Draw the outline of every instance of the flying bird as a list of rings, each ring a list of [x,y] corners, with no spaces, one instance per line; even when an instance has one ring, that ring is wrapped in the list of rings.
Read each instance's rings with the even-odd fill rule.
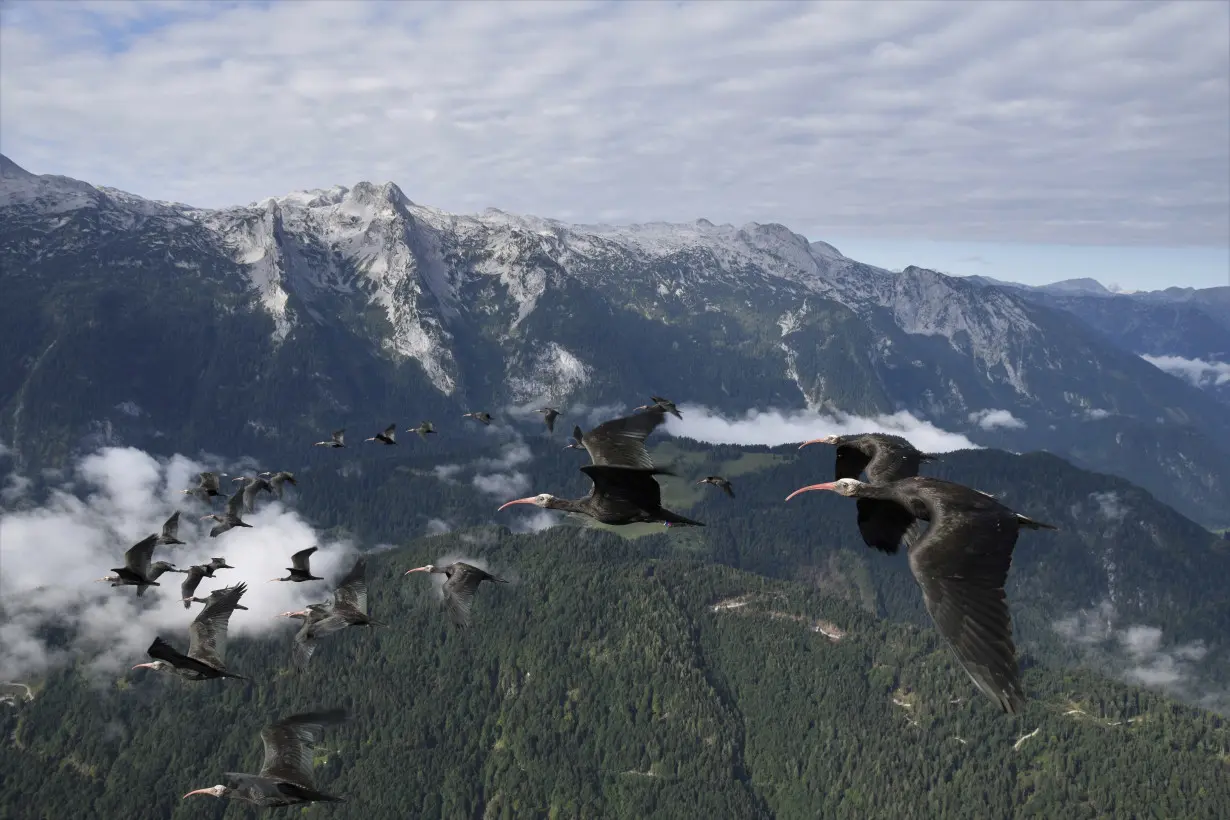
[[[268,582],[279,581],[304,582],[316,580],[325,580],[321,577],[312,575],[309,564],[310,557],[319,547],[314,546],[297,552],[291,556],[292,567],[288,568],[289,576],[278,578],[273,578]]]
[[[184,599],[185,601],[199,603],[207,605],[212,603],[235,587],[234,586],[212,590],[206,598],[193,597]],[[236,604],[234,609],[243,610],[249,610],[246,606],[240,604]]]
[[[671,525],[705,526],[704,524],[661,507],[661,489],[654,476],[676,474],[668,470],[658,468],[648,469],[618,466],[592,464],[579,468],[594,482],[590,494],[580,499],[562,499],[546,493],[510,501],[497,509],[501,510],[516,504],[532,504],[541,508],[554,509],[587,516],[607,525],[622,525],[634,523],[659,522]]]
[[[975,685],[1006,712],[1015,714],[1025,704],[1004,588],[1020,529],[1058,529],[1013,511],[986,494],[960,484],[927,477],[911,477],[875,484],[848,478],[802,487],[786,499],[807,491],[830,490],[846,497],[878,499],[887,503],[869,527],[861,529],[867,544],[892,554],[910,525],[917,519],[930,523],[924,535],[908,547],[908,563],[922,589],[925,606],[940,632]]]
[[[185,609],[190,608],[192,597],[196,589],[204,578],[208,577],[212,578],[217,569],[228,568],[234,568],[226,563],[224,558],[212,558],[208,564],[192,565],[187,571],[187,576],[181,585],[181,599],[183,600]]]
[[[484,581],[496,583],[508,583],[506,580],[467,563],[457,562],[444,566],[438,566],[431,564],[408,570],[405,574],[420,572],[442,574],[447,577],[442,589],[444,607],[453,623],[458,627],[464,629],[470,627],[470,613],[474,595],[480,584]]]
[[[682,417],[674,402],[662,397],[655,396],[651,396],[652,404],[645,405],[635,408],[635,411],[640,411],[651,410],[657,408],[670,413],[681,419]]]
[[[405,432],[413,432],[418,434],[420,438],[426,440],[428,435],[437,433],[435,432],[433,424],[429,421],[423,421],[418,427],[409,429]]]
[[[334,431],[331,435],[331,440],[315,442],[313,446],[324,446],[334,448],[340,448],[345,447],[344,438],[345,428]]]
[[[144,589],[151,585],[161,585],[150,576],[152,554],[157,544],[158,534],[151,534],[130,548],[125,553],[125,567],[111,569],[116,575],[101,577],[96,581],[111,581],[111,586],[134,585],[138,587],[138,595],[143,594]]]
[[[396,422],[386,427],[383,432],[377,434],[373,437],[363,440],[366,441],[377,441],[387,445],[397,445],[395,436],[396,432]]]
[[[709,484],[718,487],[730,497],[734,499],[735,495],[730,481],[720,476],[707,476],[696,483],[699,484]]]
[[[492,416],[488,413],[484,411],[479,411],[465,414],[462,416],[476,419],[485,425],[489,425],[492,420]]]
[[[535,411],[544,415],[544,421],[550,434],[553,433],[555,420],[560,414],[558,410],[550,407],[545,407]]]
[[[292,473],[287,471],[280,471],[275,473],[267,472],[260,473],[259,475],[267,480],[273,494],[279,499],[283,499],[284,485],[287,483],[297,486],[297,481]]]
[[[202,516],[201,520],[211,519],[218,522],[210,531],[210,537],[215,537],[235,527],[252,527],[241,519],[241,515],[245,502],[245,495],[248,491],[249,487],[244,487],[235,492],[228,500],[226,511],[223,515],[213,514]]]
[[[244,511],[249,513],[253,512],[256,497],[259,492],[266,491],[273,494],[273,489],[270,482],[260,476],[253,477],[241,476],[232,479],[232,481],[241,481],[245,482],[242,488],[243,506]]]
[[[606,421],[586,433],[582,432],[579,426],[574,426],[573,437],[574,442],[567,446],[574,449],[585,449],[589,454],[593,464],[603,466],[619,466],[652,469],[654,465],[644,443],[648,435],[664,422],[666,410],[655,406],[648,411]]]
[[[843,435],[831,435],[803,442],[798,449],[814,444],[828,444],[836,446],[834,481],[846,478],[858,479],[865,473],[870,483],[882,483],[917,476],[922,463],[938,458],[917,450],[906,438],[885,432]],[[860,529],[875,527],[875,521],[892,519],[895,507],[894,502],[873,498],[858,498],[856,505],[858,525]],[[901,535],[907,547],[921,536],[924,526],[922,522],[916,521]],[[873,535],[869,543],[881,544],[882,540]],[[891,550],[877,548],[891,553],[897,551],[897,544]]]
[[[151,581],[155,581],[163,574],[167,572],[186,573],[187,570],[176,569],[174,565],[165,561],[158,561],[151,564],[147,578]],[[148,587],[143,585],[138,587],[136,595],[143,596]]]
[[[332,605],[325,617],[316,619],[307,616],[299,633],[295,636],[294,651],[294,660],[299,669],[305,667],[315,649],[315,644],[318,639],[353,626],[386,625],[371,618],[367,612],[368,594],[365,577],[366,559],[361,556],[333,593]]]
[[[246,802],[259,807],[277,807],[316,802],[346,802],[345,798],[326,794],[318,789],[313,778],[313,752],[311,746],[320,741],[325,726],[341,724],[348,717],[342,708],[294,715],[268,725],[259,733],[264,746],[264,759],[259,774],[225,773],[228,785],[221,784],[189,792],[183,796],[204,795]]]
[[[214,472],[201,472],[198,477],[198,484],[195,488],[180,490],[181,493],[194,496],[205,502],[209,503],[214,496],[219,496],[223,495],[220,489],[219,478],[219,474]]]
[[[146,653],[156,661],[136,665],[132,669],[143,668],[174,673],[189,680],[199,680],[228,677],[246,679],[240,675],[227,671],[223,660],[230,617],[247,587],[243,582],[224,591],[205,607],[189,626],[190,646],[186,654],[178,651],[160,637],[156,637]]]
[[[176,510],[166,521],[163,526],[161,532],[158,536],[156,542],[159,545],[168,545],[185,544],[177,537],[180,515],[180,511]]]

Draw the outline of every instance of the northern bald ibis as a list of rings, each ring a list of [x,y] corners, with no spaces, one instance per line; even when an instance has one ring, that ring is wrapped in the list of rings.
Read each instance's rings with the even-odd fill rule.
[[[334,448],[340,448],[345,447],[344,438],[345,428],[332,432],[330,440],[315,442],[313,446],[324,446]]]
[[[189,626],[190,646],[186,654],[178,651],[160,637],[156,637],[146,653],[156,661],[136,665],[132,669],[147,668],[162,672],[171,672],[189,680],[199,680],[228,677],[246,679],[240,675],[227,671],[223,660],[230,617],[246,589],[246,584],[241,583],[224,591],[205,607]]]
[[[651,410],[657,408],[670,413],[681,419],[681,414],[678,410],[674,402],[662,397],[656,396],[651,396],[652,404],[645,405],[635,408],[635,411],[640,411]]]
[[[152,554],[157,543],[158,534],[151,534],[128,549],[125,553],[125,566],[120,568],[112,568],[113,576],[105,576],[96,580],[100,582],[109,581],[113,587],[125,585],[133,585],[138,587],[138,595],[146,587],[160,584],[150,577]]]
[[[316,787],[313,776],[313,753],[311,746],[319,742],[325,726],[336,725],[348,719],[345,711],[340,708],[294,715],[270,724],[261,731],[260,736],[264,746],[264,760],[259,774],[225,773],[228,785],[222,784],[189,792],[183,796],[204,795],[246,802],[259,807],[278,807],[317,802],[347,802],[344,798],[323,793]]]
[[[505,579],[498,577],[470,564],[462,562],[455,562],[444,566],[438,566],[431,564],[408,570],[405,574],[420,572],[445,575],[446,580],[442,587],[443,603],[448,615],[455,626],[464,629],[470,627],[470,612],[475,592],[483,581],[498,583],[508,583]]]
[[[269,481],[258,475],[254,477],[242,476],[236,477],[231,480],[245,482],[242,488],[243,510],[249,513],[253,512],[256,497],[259,492],[266,491],[273,495],[273,488]]]
[[[922,462],[936,460],[937,457],[920,452],[906,439],[898,435],[872,432],[863,434],[831,435],[803,442],[798,449],[814,444],[830,444],[836,447],[834,480],[846,478],[858,479],[865,472],[870,483],[879,483],[917,476]],[[893,504],[879,499],[859,498],[856,504],[859,527],[864,527],[866,522],[893,515]],[[922,523],[917,521],[904,531],[902,537],[907,547],[920,536],[924,528]],[[897,551],[897,544],[889,551],[877,539],[875,548],[891,553]]]
[[[275,473],[269,472],[263,472],[258,475],[267,480],[274,495],[279,499],[283,499],[284,485],[287,483],[297,486],[297,481],[292,473],[288,471],[279,471]]]
[[[245,502],[245,495],[249,489],[245,487],[238,490],[228,499],[225,513],[221,515],[213,514],[202,516],[201,520],[211,519],[218,522],[210,531],[210,537],[215,537],[235,527],[252,527],[241,519],[241,515]]]
[[[314,651],[316,640],[352,626],[381,626],[386,625],[369,617],[367,610],[368,594],[365,578],[366,560],[360,556],[351,570],[342,580],[333,593],[332,604],[328,612],[323,618],[306,617],[302,630],[295,636],[294,659],[298,668],[304,668]]]
[[[924,534],[907,548],[910,568],[922,589],[926,607],[938,629],[975,685],[1006,712],[1015,713],[1024,705],[1025,697],[1021,686],[1004,586],[1020,529],[1058,529],[1013,511],[984,493],[956,483],[928,477],[911,477],[875,484],[848,478],[802,487],[786,499],[807,491],[828,490],[847,497],[876,499],[887,503],[873,517],[859,523],[865,543],[887,552],[895,552],[907,528],[917,519],[930,523]]]
[[[423,421],[418,427],[409,429],[405,432],[414,432],[419,435],[420,438],[426,440],[428,435],[437,433],[435,432],[433,424],[429,421]]]
[[[176,569],[174,565],[165,561],[158,561],[151,564],[148,575],[149,581],[154,581],[167,572],[182,573],[189,572],[185,570]],[[138,596],[143,596],[147,588],[146,586],[138,586],[137,593]]]
[[[720,476],[707,476],[696,483],[699,484],[709,484],[718,487],[730,497],[734,499],[735,495],[730,481]]]
[[[535,412],[543,414],[545,423],[550,434],[553,433],[555,420],[560,414],[558,410],[550,407],[547,407],[536,410]]]
[[[582,432],[579,426],[574,426],[573,437],[575,442],[567,446],[576,449],[584,449],[590,454],[592,464],[603,466],[617,466],[652,469],[654,465],[644,444],[648,435],[664,422],[666,410],[655,406],[648,411],[606,421],[586,433]]]
[[[590,493],[581,499],[562,499],[546,493],[507,502],[498,510],[517,504],[532,504],[538,507],[585,515],[607,525],[622,525],[634,523],[662,522],[668,526],[677,525],[705,526],[701,523],[661,507],[661,489],[654,476],[676,474],[668,470],[591,464],[580,468],[594,483]]]
[[[189,609],[192,596],[202,580],[207,577],[214,578],[214,573],[217,569],[228,568],[234,568],[226,563],[224,558],[213,558],[208,564],[192,565],[187,571],[187,576],[181,585],[181,595],[185,609]]]
[[[198,477],[198,486],[190,489],[186,489],[179,491],[184,494],[192,495],[207,503],[211,501],[212,497],[223,495],[220,489],[219,474],[214,472],[201,472]]]
[[[191,603],[199,603],[207,605],[212,603],[235,587],[231,586],[210,591],[206,598],[193,597],[183,599]],[[236,604],[235,609],[248,611],[248,608],[240,604]]]
[[[279,578],[273,578],[268,582],[279,581],[302,582],[317,580],[325,580],[321,577],[312,575],[309,564],[310,556],[318,549],[317,545],[297,552],[291,556],[292,567],[286,569],[291,575]]]
[[[366,442],[380,442],[386,445],[396,445],[396,423],[392,423],[381,432],[370,438],[363,440]]]
[[[186,543],[177,538],[180,515],[180,511],[176,510],[164,523],[161,532],[157,538],[157,545],[173,545]]]
[[[492,420],[492,416],[488,413],[483,411],[482,411],[468,413],[463,415],[463,418],[467,417],[472,418],[486,425],[490,424]]]

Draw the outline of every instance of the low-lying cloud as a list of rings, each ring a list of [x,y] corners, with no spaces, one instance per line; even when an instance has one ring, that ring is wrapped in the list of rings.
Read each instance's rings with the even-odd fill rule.
[[[332,584],[350,565],[355,547],[350,542],[325,539],[298,511],[266,494],[259,495],[254,512],[243,517],[253,528],[236,528],[215,538],[208,537],[207,505],[179,491],[194,485],[196,473],[205,470],[251,475],[253,470],[221,463],[201,463],[178,454],[166,460],[132,447],[108,447],[77,460],[66,480],[39,499],[30,498],[28,480],[11,474],[7,485],[27,488],[5,499],[0,525],[0,592],[0,667],[6,676],[22,680],[56,665],[84,659],[96,671],[114,674],[141,660],[156,634],[185,652],[188,646],[188,625],[202,609],[199,603],[186,610],[179,598],[183,574],[167,573],[139,599],[133,586],[115,587],[94,581],[124,564],[124,551],[160,528],[173,511],[180,510],[179,538],[187,544],[156,547],[153,557],[185,569],[219,555],[235,566],[203,580],[194,594],[203,598],[212,590],[246,581],[248,589],[241,602],[249,611],[235,611],[230,623],[231,635],[252,635],[271,632],[284,623],[273,616],[328,597]],[[311,559],[313,571],[329,580],[304,584],[265,582],[285,575],[291,554],[314,545],[320,547]],[[44,635],[53,625],[69,637],[53,645]],[[216,499],[212,511],[223,505]]]
[[[1016,429],[1022,429],[1027,426],[1023,421],[1017,418],[1009,411],[1005,409],[986,409],[969,414],[968,420],[976,424],[983,429],[990,430],[997,428]]]
[[[1230,363],[1192,359],[1176,356],[1158,356],[1142,355],[1141,358],[1162,370],[1185,380],[1198,387],[1205,388],[1213,386],[1219,387],[1230,384]]]
[[[774,446],[805,441],[831,434],[850,434],[879,431],[902,435],[924,452],[939,453],[979,447],[963,435],[943,430],[904,411],[871,417],[803,410],[783,412],[778,410],[750,410],[741,418],[730,419],[699,405],[680,404],[681,420],[668,415],[664,430],[670,434],[715,444],[756,445]]]

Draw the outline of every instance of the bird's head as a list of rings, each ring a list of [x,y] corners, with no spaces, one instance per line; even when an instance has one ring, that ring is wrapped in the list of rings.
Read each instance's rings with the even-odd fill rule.
[[[98,578],[93,582],[105,582],[117,580],[117,576],[106,576]]]
[[[212,787],[194,790],[184,795],[181,799],[196,795],[206,795],[218,798],[224,797],[229,791],[226,786],[220,784]]]
[[[840,436],[836,435],[830,435],[806,441],[799,445],[798,450],[812,444],[826,444],[835,445],[840,443]]]
[[[181,494],[192,495],[194,491],[186,489],[183,489],[179,491]]]
[[[805,486],[791,493],[786,499],[788,501],[797,495],[809,491],[825,490],[834,492],[847,497],[858,495],[865,483],[853,478],[844,478],[835,481]]]
[[[501,511],[510,506],[518,504],[531,504],[543,508],[552,508],[559,500],[552,495],[547,493],[543,493],[535,496],[513,500],[506,503],[499,507],[497,511]]]
[[[289,618],[304,618],[308,617],[308,612],[306,609],[299,611],[289,611],[281,613],[273,617],[278,618],[284,617]]]
[[[225,558],[215,557],[211,558],[211,562],[215,569],[230,568],[235,568],[227,563]]]
[[[430,564],[412,569],[405,571],[407,575],[411,573],[418,572],[434,573],[437,569],[434,564]]]
[[[220,516],[216,514],[210,514],[200,517],[200,520],[207,520],[211,519],[216,521],[220,521],[222,520]]]
[[[155,660],[157,661],[137,664],[131,668],[134,669],[144,668],[159,671],[167,664],[160,660]]]
[[[647,404],[634,408],[634,412],[637,412],[647,410],[657,406],[656,404]]]

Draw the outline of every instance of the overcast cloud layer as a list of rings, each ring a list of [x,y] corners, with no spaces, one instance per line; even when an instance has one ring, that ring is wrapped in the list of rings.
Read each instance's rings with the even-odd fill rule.
[[[465,213],[489,206],[580,222],[712,219],[716,222],[779,221],[809,235],[1080,243],[1219,244],[1230,236],[1230,5],[1223,2],[947,2],[707,3],[466,2],[223,4],[142,0],[110,3],[7,2],[0,13],[0,142],[6,155],[35,173],[60,173],[154,197],[204,206],[237,204],[303,188],[393,179],[415,201]]]

